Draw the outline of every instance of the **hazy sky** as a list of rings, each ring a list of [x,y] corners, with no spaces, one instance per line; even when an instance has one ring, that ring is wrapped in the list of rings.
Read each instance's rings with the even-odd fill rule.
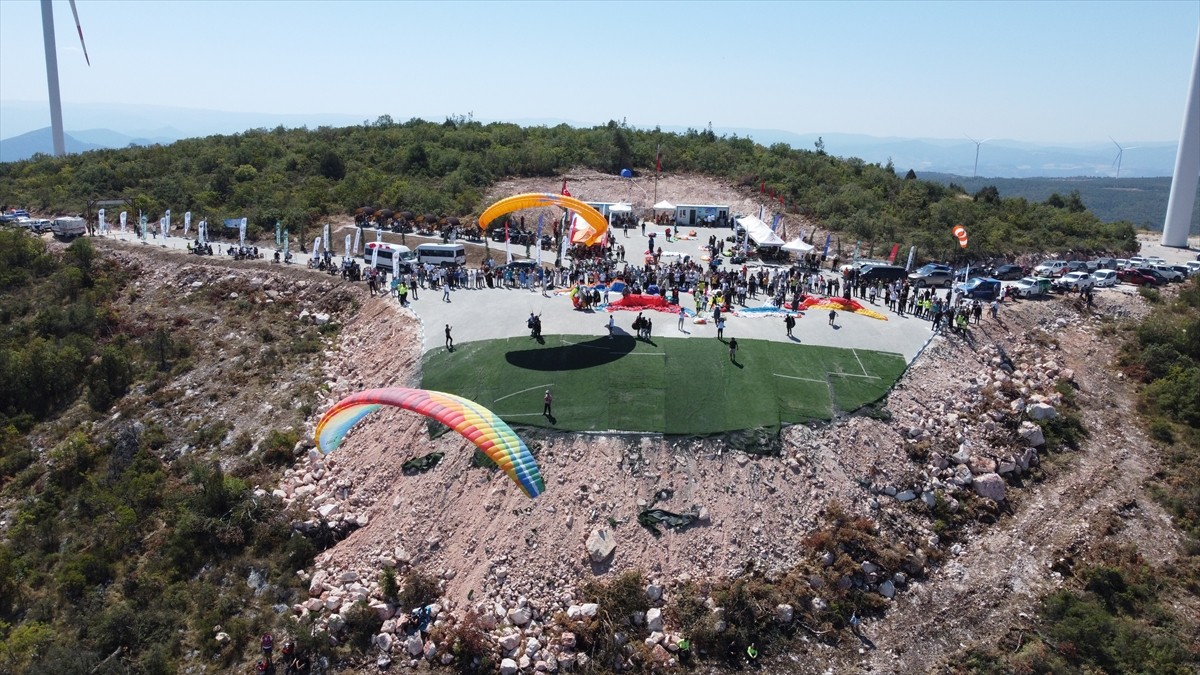
[[[221,2],[76,0],[92,66],[85,66],[67,1],[54,0],[62,100],[79,103],[143,103],[244,112],[345,113],[372,119],[386,112],[399,122],[415,116],[433,120],[471,113],[480,120],[562,119],[585,126],[621,118],[636,126],[714,126],[905,137],[998,138],[1045,142],[1177,141],[1200,22],[1200,2],[800,2],[564,2]],[[0,101],[46,101],[47,97],[39,1],[0,0]]]

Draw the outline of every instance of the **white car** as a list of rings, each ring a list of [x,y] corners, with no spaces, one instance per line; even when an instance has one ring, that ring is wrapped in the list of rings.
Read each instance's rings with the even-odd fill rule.
[[[1127,266],[1132,268],[1143,267],[1147,266],[1148,262],[1146,258],[1138,256],[1134,256],[1128,260]]]
[[[1018,297],[1026,298],[1044,295],[1049,291],[1051,279],[1029,277],[1025,277],[1012,284]]]
[[[1183,264],[1190,270],[1189,275],[1194,275],[1200,272],[1200,261],[1188,261]]]
[[[1091,277],[1095,287],[1099,288],[1115,286],[1119,281],[1118,276],[1116,271],[1111,269],[1101,269],[1092,273]]]
[[[1161,273],[1168,281],[1182,281],[1185,276],[1168,265],[1156,263],[1153,263],[1147,266]]]
[[[1033,271],[1035,275],[1046,277],[1055,277],[1060,276],[1066,272],[1069,268],[1068,261],[1058,260],[1048,260],[1035,267]]]
[[[1080,291],[1092,287],[1095,283],[1089,272],[1083,271],[1068,272],[1054,283],[1060,289],[1075,291]]]

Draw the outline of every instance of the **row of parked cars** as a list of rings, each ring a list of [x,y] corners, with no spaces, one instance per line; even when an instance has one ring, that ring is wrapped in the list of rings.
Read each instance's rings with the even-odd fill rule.
[[[1085,272],[1091,273],[1100,270],[1112,270],[1120,277],[1126,270],[1136,270],[1142,272],[1142,276],[1153,278],[1161,277],[1163,282],[1181,281],[1200,271],[1200,261],[1190,261],[1182,265],[1172,265],[1158,257],[1135,257],[1128,259],[1104,258],[1088,261],[1047,260],[1034,268],[1034,275],[1048,277],[1062,277],[1072,273]],[[1139,275],[1127,274],[1132,279],[1136,279]]]

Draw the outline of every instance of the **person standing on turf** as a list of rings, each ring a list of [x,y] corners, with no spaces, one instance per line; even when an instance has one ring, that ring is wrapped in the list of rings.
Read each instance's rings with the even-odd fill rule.
[[[738,346],[736,339],[731,337],[728,344],[731,362],[736,363],[736,357]]]
[[[723,339],[723,332],[725,325],[725,318],[720,318],[716,320],[717,330],[717,336],[719,340]]]
[[[453,351],[453,339],[451,333],[452,328],[451,328],[450,324],[445,324],[445,345],[448,351]]]
[[[552,417],[552,407],[553,397],[551,391],[547,389],[544,395],[544,406],[543,415],[546,417]]]

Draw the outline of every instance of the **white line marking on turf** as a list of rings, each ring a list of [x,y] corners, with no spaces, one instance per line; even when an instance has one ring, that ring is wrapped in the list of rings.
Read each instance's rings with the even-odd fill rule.
[[[824,384],[827,382],[824,380],[820,380],[816,379],[793,376],[786,375],[777,373],[773,373],[774,376],[789,379],[812,382],[820,383]]]
[[[515,392],[501,397],[493,400],[493,404],[501,400],[524,393],[545,387],[553,386],[553,382],[548,384],[539,385]]]
[[[863,373],[863,377],[871,377],[867,372],[860,359],[855,349],[851,349],[852,353],[854,354]],[[874,379],[880,379],[878,378],[871,378]]]
[[[517,413],[509,414],[504,414],[499,417],[506,417],[527,416],[543,416],[543,413]]]
[[[575,346],[580,346],[586,348],[596,349],[605,351],[609,351],[609,349],[605,347],[601,347],[597,346],[571,342],[566,340],[560,340],[564,344]]]
[[[829,373],[829,375],[834,376],[854,377],[858,378],[878,380],[882,378],[874,376],[853,374],[847,373]]]

